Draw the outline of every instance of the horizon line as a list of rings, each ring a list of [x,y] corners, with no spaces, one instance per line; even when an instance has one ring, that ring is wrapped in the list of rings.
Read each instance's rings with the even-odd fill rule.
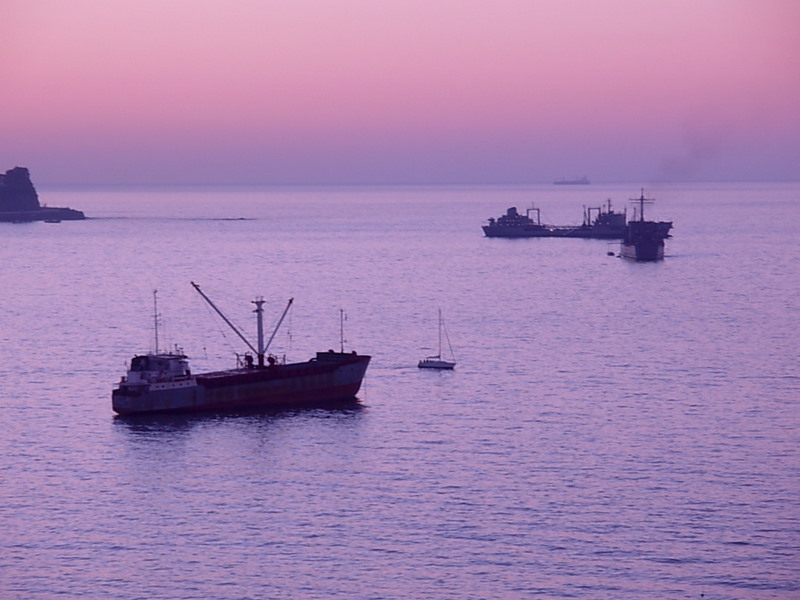
[[[555,185],[553,181],[540,181],[444,181],[394,182],[390,181],[378,182],[355,181],[351,182],[302,182],[298,181],[278,182],[209,182],[195,181],[151,182],[132,181],[109,182],[38,182],[34,185],[38,188],[95,188],[138,187],[142,188],[171,187],[272,187],[280,188],[319,187],[364,187],[448,187],[471,186],[487,187],[543,185]],[[688,179],[684,180],[670,179],[648,179],[646,185],[683,184],[701,183],[712,184],[763,183],[800,183],[800,176],[796,179]],[[620,180],[594,181],[588,184],[570,185],[557,187],[571,189],[575,188],[584,189],[594,186],[628,184],[642,184],[645,180]]]

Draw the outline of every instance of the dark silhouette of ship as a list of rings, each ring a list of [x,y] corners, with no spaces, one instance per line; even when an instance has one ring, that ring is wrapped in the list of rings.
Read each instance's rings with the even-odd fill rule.
[[[645,198],[643,188],[640,198],[631,200],[633,204],[638,204],[638,210],[631,221],[627,225],[621,243],[620,256],[629,259],[639,262],[651,262],[663,260],[665,245],[664,240],[670,237],[670,231],[672,227],[672,222],[665,222],[647,221],[644,217],[644,204],[653,204],[654,200]]]
[[[554,185],[588,185],[591,183],[586,175],[582,177],[573,179],[560,179],[553,182]]]
[[[156,347],[154,352],[134,356],[127,372],[112,392],[112,409],[121,415],[288,408],[308,406],[326,407],[354,401],[372,357],[344,351],[343,344],[339,352],[332,350],[317,352],[315,357],[303,362],[288,363],[266,352],[292,303],[288,303],[269,341],[264,344],[262,298],[255,299],[258,331],[258,344],[255,348],[200,289],[197,284],[191,283],[200,294],[257,356],[247,353],[234,369],[195,374],[190,371],[187,356],[177,348],[174,352],[160,352],[158,348],[158,310],[154,310]]]
[[[626,214],[614,211],[611,206],[612,201],[608,200],[605,206],[585,208],[583,223],[578,226],[560,226],[541,224],[539,209],[534,207],[527,209],[525,215],[520,214],[516,207],[508,208],[506,214],[496,219],[492,217],[482,228],[486,237],[524,238],[539,237],[585,238],[602,239],[622,239],[626,226]],[[531,218],[531,213],[535,213],[535,218]]]

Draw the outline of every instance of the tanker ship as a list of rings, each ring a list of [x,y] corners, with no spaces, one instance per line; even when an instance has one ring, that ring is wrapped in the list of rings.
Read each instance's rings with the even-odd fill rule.
[[[621,239],[626,228],[626,213],[613,211],[610,198],[605,206],[584,208],[584,219],[582,225],[546,225],[541,222],[539,209],[534,207],[527,209],[525,215],[520,214],[516,207],[508,208],[506,214],[496,218],[490,218],[488,224],[481,226],[486,237],[522,238],[543,237],[609,239]],[[535,213],[535,218],[531,218],[531,213]]]

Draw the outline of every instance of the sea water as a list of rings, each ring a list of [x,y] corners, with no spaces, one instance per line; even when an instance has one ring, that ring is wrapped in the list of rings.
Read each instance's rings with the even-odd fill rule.
[[[541,208],[543,221],[560,225],[581,223],[583,206],[598,206],[610,199],[619,211],[641,192],[635,184],[581,186],[39,189],[44,203],[81,209],[91,218],[83,222],[0,224],[1,283],[0,598],[166,599],[343,598],[385,599],[626,598],[786,599],[800,597],[800,510],[798,318],[800,307],[800,184],[696,184],[649,186],[644,193],[656,199],[646,216],[675,223],[663,263],[636,264],[616,257],[618,242],[572,239],[489,239],[479,226],[512,206]],[[194,280],[247,336],[255,338],[254,299],[264,296],[269,334],[290,296],[295,303],[269,350],[295,361],[341,346],[374,356],[355,408],[270,413],[114,418],[110,394],[133,354],[154,349],[154,322],[159,321],[160,349],[183,348],[194,372],[232,367],[245,346],[193,291]],[[438,309],[442,310],[458,364],[452,373],[418,370],[417,361],[436,350]]]

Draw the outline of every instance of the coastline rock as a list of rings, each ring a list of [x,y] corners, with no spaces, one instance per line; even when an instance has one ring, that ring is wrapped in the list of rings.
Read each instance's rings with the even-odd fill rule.
[[[40,206],[38,195],[30,178],[29,170],[24,167],[15,167],[0,175],[0,222],[19,222],[73,220],[81,220],[86,218],[83,212],[69,208]]]
[[[23,167],[16,167],[9,170],[4,174],[0,176],[0,210],[5,211],[15,211],[36,210],[40,208],[40,205],[37,193],[31,181],[28,169]]]

